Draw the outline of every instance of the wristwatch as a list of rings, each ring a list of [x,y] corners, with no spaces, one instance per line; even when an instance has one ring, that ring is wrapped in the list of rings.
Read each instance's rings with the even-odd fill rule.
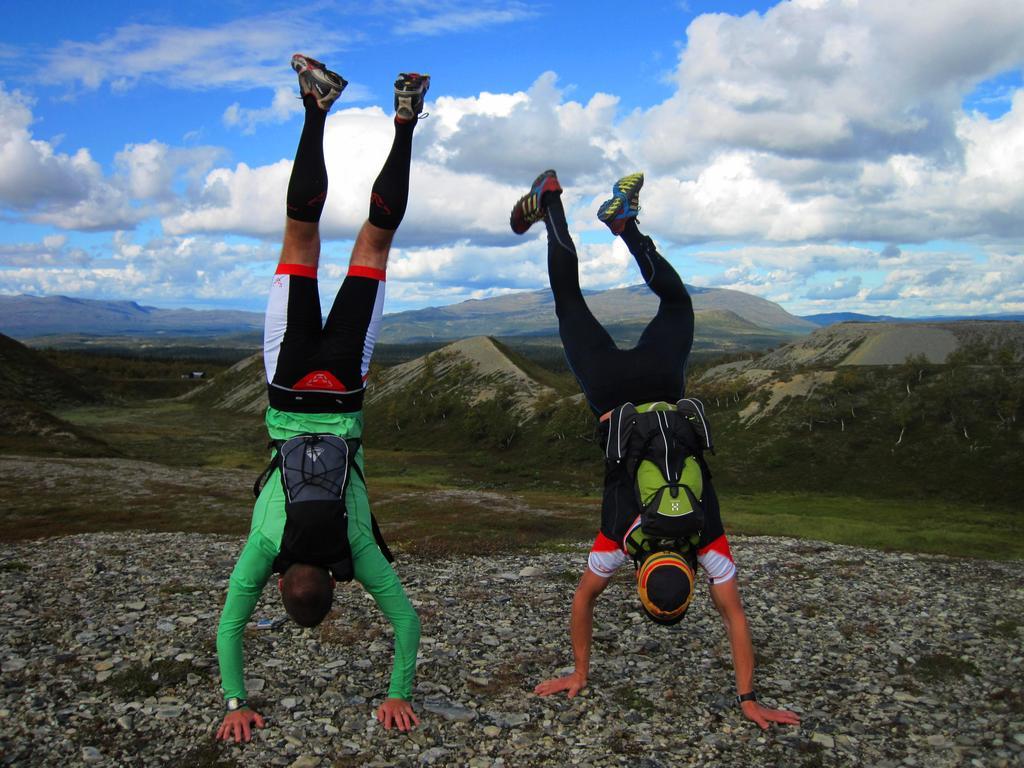
[[[231,697],[226,700],[225,705],[226,711],[233,712],[243,708],[247,706],[247,700],[242,698],[235,697]]]
[[[750,701],[756,701],[757,697],[756,692],[752,690],[750,692],[738,695],[736,698],[737,704],[742,705],[743,702]]]

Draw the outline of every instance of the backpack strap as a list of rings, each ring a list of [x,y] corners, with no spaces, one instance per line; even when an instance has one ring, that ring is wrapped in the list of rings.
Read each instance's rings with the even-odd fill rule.
[[[375,516],[371,513],[371,521],[372,531],[377,544],[388,563],[393,563],[395,559],[383,536]]]
[[[375,517],[372,512],[370,514],[372,531],[375,541],[388,563],[392,563],[396,560],[385,540]],[[365,488],[367,487],[365,477],[361,469],[355,461],[355,453],[358,449],[358,440],[355,440],[356,445],[351,454],[352,458],[351,463],[352,468],[360,478]]]
[[[281,459],[280,452],[280,448],[284,441],[276,440],[272,440],[268,442],[268,448],[274,449],[274,454],[265,468],[256,479],[253,485],[253,491],[254,497],[258,498],[262,490],[273,471],[280,466]]]
[[[673,411],[652,410],[642,413],[635,413],[631,419],[629,439],[622,448],[630,476],[634,477],[640,462],[646,460],[655,464],[669,483],[679,482],[687,456],[699,454],[703,447],[692,425],[678,413]]]
[[[635,407],[632,403],[627,402],[607,413],[607,434],[605,450],[606,458],[619,461],[625,458],[629,452],[630,438],[638,413]]]
[[[677,403],[677,410],[691,423],[702,442],[704,448],[714,454],[715,452],[710,426],[706,418],[703,402],[695,398],[682,398]]]

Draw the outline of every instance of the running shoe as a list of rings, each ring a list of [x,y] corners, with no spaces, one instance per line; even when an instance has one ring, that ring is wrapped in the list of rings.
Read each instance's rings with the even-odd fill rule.
[[[310,57],[299,54],[294,54],[291,60],[291,66],[298,75],[300,90],[302,98],[311,93],[322,111],[327,112],[349,83],[335,72],[326,69],[324,64]]]
[[[429,89],[430,81],[430,75],[415,73],[400,73],[395,81],[394,88],[395,97],[394,102],[397,119],[401,122],[409,122],[427,115],[423,112],[425,95]]]
[[[549,169],[540,174],[534,181],[530,191],[516,202],[510,216],[510,223],[512,231],[517,234],[523,234],[535,223],[544,218],[545,210],[542,203],[542,196],[547,192],[563,192],[554,170]]]
[[[627,221],[636,217],[639,212],[639,194],[644,182],[644,176],[642,172],[638,172],[622,177],[612,185],[613,197],[601,204],[597,212],[598,219],[607,225],[614,234],[621,234]]]

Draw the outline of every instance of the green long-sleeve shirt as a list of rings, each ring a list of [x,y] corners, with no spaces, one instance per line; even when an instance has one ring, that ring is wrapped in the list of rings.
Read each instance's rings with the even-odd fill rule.
[[[249,536],[230,578],[228,593],[218,628],[217,649],[224,697],[246,698],[243,669],[243,633],[272,570],[272,563],[278,555],[286,518],[284,495],[279,470],[275,470],[266,483],[254,507]],[[351,472],[345,499],[348,512],[348,531],[356,579],[369,592],[390,622],[395,632],[395,652],[388,697],[410,699],[420,632],[419,620],[394,570],[380,551],[372,532],[369,503],[365,486],[358,472]],[[347,438],[359,438],[362,433],[362,412],[313,414],[286,412],[269,407],[266,417],[267,430],[273,440],[284,440],[306,433],[332,434]],[[355,462],[363,469],[362,449],[355,455]]]

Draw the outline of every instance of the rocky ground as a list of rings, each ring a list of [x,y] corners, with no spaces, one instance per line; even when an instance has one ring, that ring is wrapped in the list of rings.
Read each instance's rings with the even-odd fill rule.
[[[400,557],[399,572],[422,617],[423,632],[415,701],[423,725],[410,735],[382,731],[371,717],[390,670],[390,629],[358,587],[342,588],[329,622],[314,631],[285,626],[247,632],[249,687],[254,704],[269,722],[250,745],[216,746],[212,736],[222,716],[214,648],[215,630],[227,578],[242,541],[210,535],[121,533],[82,535],[0,547],[0,762],[13,765],[550,766],[1007,766],[1024,764],[1023,565],[889,553],[771,538],[737,538],[733,543],[759,658],[758,687],[764,701],[799,711],[803,725],[761,732],[730,702],[734,689],[725,634],[703,588],[687,619],[677,628],[659,628],[642,619],[625,574],[615,581],[598,609],[591,686],[577,699],[535,697],[532,686],[570,664],[565,617],[586,549],[535,555],[440,560]],[[270,587],[254,618],[277,618],[282,612]]]

